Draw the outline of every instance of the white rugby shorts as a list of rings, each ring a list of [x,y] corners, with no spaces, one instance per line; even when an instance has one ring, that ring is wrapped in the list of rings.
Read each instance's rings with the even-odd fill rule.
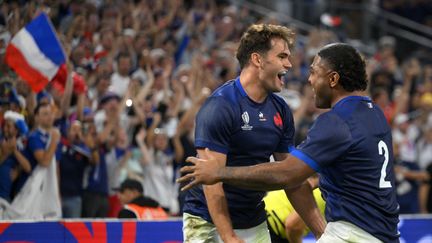
[[[214,224],[208,222],[200,217],[192,215],[187,213],[183,213],[183,237],[185,243],[223,243],[220,237]],[[271,241],[266,221],[254,227],[247,229],[235,229],[234,231],[239,238],[243,239],[247,243],[270,243]]]

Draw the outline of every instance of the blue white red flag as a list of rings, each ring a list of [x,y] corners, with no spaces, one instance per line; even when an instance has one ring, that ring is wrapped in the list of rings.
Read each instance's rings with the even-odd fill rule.
[[[66,72],[66,55],[57,37],[51,22],[46,14],[42,13],[23,28],[13,37],[6,50],[5,61],[23,79],[28,82],[33,91],[38,92],[42,90],[46,85],[58,75]]]

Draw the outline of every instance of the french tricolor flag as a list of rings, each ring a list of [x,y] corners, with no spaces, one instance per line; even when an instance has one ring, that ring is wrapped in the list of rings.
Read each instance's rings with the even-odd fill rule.
[[[67,72],[65,63],[66,59],[65,53],[55,33],[55,31],[47,15],[42,13],[28,24],[15,35],[7,47],[5,57],[6,63],[23,79],[28,82],[33,91],[37,93],[43,89],[49,82],[59,75],[63,75]]]

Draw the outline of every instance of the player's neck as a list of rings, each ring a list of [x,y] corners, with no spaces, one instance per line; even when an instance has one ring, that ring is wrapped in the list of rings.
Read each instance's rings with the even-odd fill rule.
[[[240,82],[242,86],[249,98],[258,103],[260,103],[264,101],[268,95],[268,92],[264,89],[262,87],[260,82],[258,78],[258,75],[250,70],[243,70],[240,74]]]
[[[353,92],[339,92],[339,93],[334,96],[336,97],[332,100],[331,107],[332,107],[336,104],[341,100],[349,96],[365,96],[366,94],[365,92],[359,91],[355,91]]]

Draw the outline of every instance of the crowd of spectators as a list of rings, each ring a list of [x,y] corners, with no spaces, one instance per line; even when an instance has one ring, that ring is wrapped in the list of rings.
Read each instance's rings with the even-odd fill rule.
[[[430,0],[381,0],[380,5],[383,9],[389,11],[398,15],[427,26],[432,27],[432,6]]]
[[[157,201],[171,216],[181,214],[182,196],[175,181],[186,157],[196,153],[193,145],[194,117],[200,106],[213,90],[226,81],[235,78],[240,68],[235,57],[236,44],[242,33],[250,24],[259,22],[280,24],[277,19],[254,15],[249,9],[235,6],[226,1],[182,0],[101,1],[96,0],[64,1],[19,1],[3,2],[0,11],[0,95],[1,99],[0,118],[1,129],[0,142],[0,197],[11,202],[36,166],[47,166],[51,161],[38,157],[34,152],[39,148],[56,155],[59,170],[58,177],[63,213],[63,217],[115,217],[121,208],[115,188],[128,178],[142,182],[144,195]],[[368,95],[382,108],[394,132],[394,152],[397,159],[397,190],[402,213],[432,213],[432,198],[430,176],[432,171],[432,60],[409,52],[403,59],[396,58],[397,39],[386,35],[379,40],[376,53],[372,56],[366,56],[370,83]],[[3,63],[5,47],[15,33],[41,11],[48,13],[54,24],[67,56],[68,79],[64,88],[52,81],[41,93],[33,93],[26,83]],[[317,28],[305,38],[298,41],[292,53],[293,67],[286,76],[286,88],[281,94],[294,112],[297,144],[304,139],[307,130],[321,111],[314,107],[312,91],[307,82],[310,60],[323,45],[339,40],[335,33]],[[35,136],[51,138],[43,148]],[[24,120],[30,131],[19,129]],[[9,110],[14,116],[6,115]]]

